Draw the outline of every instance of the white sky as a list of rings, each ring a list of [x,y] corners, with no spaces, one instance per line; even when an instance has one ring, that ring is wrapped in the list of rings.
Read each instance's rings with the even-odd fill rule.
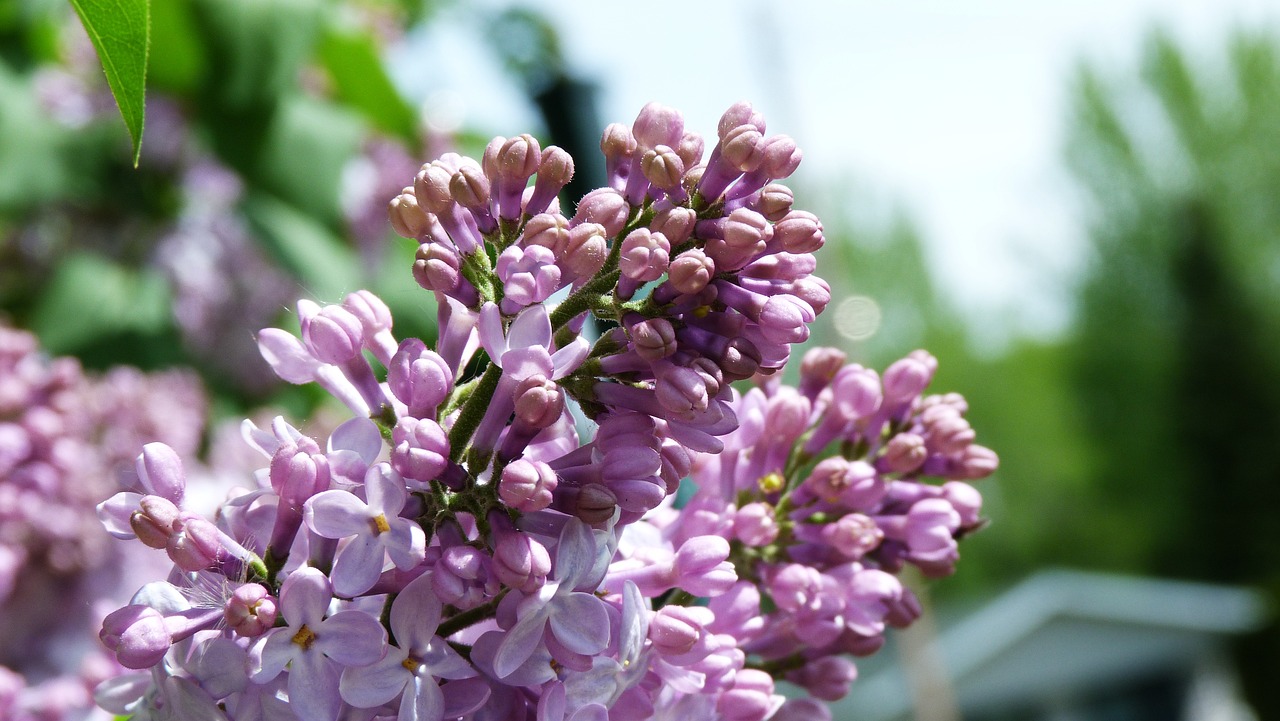
[[[630,122],[645,103],[655,99],[683,110],[688,127],[711,136],[723,108],[747,98],[767,117],[771,131],[793,135],[806,153],[800,174],[807,185],[852,177],[860,188],[874,188],[877,202],[903,206],[923,229],[936,281],[974,326],[999,338],[1012,331],[1048,336],[1066,325],[1068,280],[1083,258],[1082,228],[1071,182],[1061,164],[1069,78],[1080,57],[1103,61],[1119,72],[1132,71],[1145,31],[1159,21],[1200,51],[1213,52],[1232,25],[1273,23],[1280,14],[1280,2],[1256,0],[864,0],[786,3],[734,0],[647,0],[643,3],[535,0],[526,4],[546,14],[558,26],[571,71],[601,85],[601,121]],[[476,42],[480,28],[440,24],[426,40],[430,59],[407,62],[408,53],[393,56],[406,89],[437,104],[446,97],[468,123],[497,134],[516,134],[537,122],[532,110]]]

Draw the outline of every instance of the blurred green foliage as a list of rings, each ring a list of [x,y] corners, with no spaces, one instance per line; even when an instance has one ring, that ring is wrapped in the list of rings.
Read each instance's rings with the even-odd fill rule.
[[[45,86],[44,70],[56,67],[92,79],[76,46],[69,6],[56,0],[5,0],[0,3],[0,280],[0,314],[37,331],[51,352],[77,354],[92,368],[125,361],[145,368],[180,363],[201,367],[236,409],[261,402],[263,397],[226,383],[197,356],[182,351],[175,322],[166,312],[172,298],[155,263],[155,242],[183,213],[182,175],[171,159],[155,160],[177,142],[185,159],[196,146],[236,173],[243,188],[236,210],[261,251],[295,280],[296,293],[331,302],[362,286],[388,293],[403,332],[430,335],[433,315],[405,269],[405,258],[387,229],[387,253],[371,264],[356,243],[342,209],[344,173],[373,137],[397,142],[414,159],[423,150],[419,112],[395,90],[380,58],[385,30],[428,18],[433,4],[398,0],[340,3],[317,0],[151,0],[149,104],[162,103],[180,112],[182,138],[166,138],[151,106],[141,165],[136,171],[120,118],[98,113],[82,124],[52,120],[49,104],[68,101]],[[135,131],[132,112],[122,100],[130,132]],[[100,17],[87,2],[86,22]]]

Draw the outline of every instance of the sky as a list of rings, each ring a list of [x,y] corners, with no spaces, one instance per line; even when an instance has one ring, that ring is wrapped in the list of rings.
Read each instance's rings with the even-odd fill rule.
[[[1087,258],[1081,203],[1062,160],[1071,76],[1084,58],[1119,76],[1134,71],[1147,30],[1161,24],[1195,51],[1211,58],[1232,26],[1276,25],[1280,3],[1257,0],[1081,0],[1045,2],[1022,0],[860,0],[780,3],[749,0],[648,0],[642,4],[554,0],[532,0],[522,4],[545,14],[559,30],[569,72],[600,85],[601,119],[629,123],[643,105],[653,99],[683,110],[687,127],[711,135],[722,110],[738,100],[749,100],[768,118],[770,131],[794,136],[806,154],[796,184],[845,183],[858,206],[904,210],[922,230],[934,279],[944,296],[979,335],[999,344],[1015,334],[1049,338],[1068,327],[1071,282]],[[393,60],[404,89],[443,116],[495,134],[514,135],[537,123],[536,114],[478,40],[483,34],[473,7],[466,14],[446,15],[423,37],[411,38],[418,61]],[[489,0],[481,5],[496,10],[511,3]]]

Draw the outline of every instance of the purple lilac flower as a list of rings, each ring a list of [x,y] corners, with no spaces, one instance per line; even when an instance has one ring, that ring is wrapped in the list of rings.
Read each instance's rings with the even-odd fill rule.
[[[527,135],[492,140],[479,161],[450,153],[424,166],[389,206],[391,226],[418,244],[412,274],[438,303],[439,340],[398,339],[387,306],[366,290],[332,304],[298,302],[299,335],[266,328],[256,338],[262,355],[284,381],[320,384],[352,414],[323,444],[278,417],[265,428],[245,421],[243,439],[261,455],[248,490],[237,491],[209,517],[186,507],[189,487],[169,452],[148,445],[138,475],[150,488],[104,505],[108,528],[166,551],[179,568],[162,588],[186,603],[142,596],[110,616],[101,635],[120,661],[151,672],[99,687],[100,702],[114,710],[221,709],[229,719],[371,719],[712,720],[755,721],[811,709],[802,703],[785,706],[773,683],[784,676],[825,701],[844,694],[857,669],[841,655],[874,652],[889,628],[912,623],[921,607],[895,574],[909,563],[931,576],[952,572],[961,537],[981,526],[981,495],[966,483],[994,471],[996,456],[976,443],[959,395],[924,396],[937,360],[917,351],[878,375],[828,348],[805,356],[798,389],[784,386],[778,373],[831,295],[814,273],[823,227],[781,183],[801,160],[793,140],[765,133],[764,119],[743,103],[725,112],[711,150],[674,109],[651,103],[630,127],[609,126],[602,141],[610,184],[587,194],[567,218],[555,197],[573,171],[568,155]],[[698,493],[678,511],[672,498],[686,476],[696,480]],[[613,326],[592,342],[583,331],[590,316]],[[210,660],[242,658],[244,663],[218,673]]]

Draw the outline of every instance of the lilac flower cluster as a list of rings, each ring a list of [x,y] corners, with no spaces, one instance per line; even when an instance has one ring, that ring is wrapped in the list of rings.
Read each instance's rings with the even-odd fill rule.
[[[117,368],[97,377],[85,374],[74,359],[45,357],[33,335],[0,324],[0,719],[58,721],[80,718],[92,707],[91,690],[101,680],[121,670],[96,647],[83,643],[83,637],[142,580],[164,568],[147,562],[133,548],[110,543],[100,532],[93,507],[100,498],[120,488],[137,447],[146,439],[160,438],[184,454],[196,452],[202,432],[205,402],[198,380],[189,374],[172,372],[148,375],[131,368]]]
[[[976,478],[994,469],[995,456],[975,445],[958,396],[920,397],[934,367],[928,355],[914,354],[879,377],[827,349],[806,357],[801,390],[781,387],[778,373],[831,296],[813,272],[823,228],[780,183],[801,161],[794,140],[765,134],[765,120],[744,103],[723,114],[711,152],[675,110],[651,103],[629,128],[612,124],[602,138],[610,185],[586,194],[571,217],[561,213],[557,196],[574,171],[570,156],[527,135],[492,140],[479,161],[450,154],[424,166],[389,206],[394,230],[418,243],[413,277],[438,300],[439,340],[396,339],[388,307],[365,290],[330,305],[299,301],[300,335],[266,328],[258,346],[281,379],[320,384],[354,415],[319,443],[278,417],[266,429],[246,420],[243,436],[263,459],[252,488],[233,495],[211,520],[187,508],[187,482],[179,452],[149,443],[136,462],[146,493],[119,494],[99,506],[107,530],[164,552],[176,567],[167,581],[150,583],[104,621],[100,638],[133,673],[101,685],[96,696],[105,709],[139,718],[485,720],[579,721],[684,718],[762,721],[783,707],[773,679],[784,672],[820,698],[838,698],[853,672],[837,653],[874,651],[885,626],[913,618],[913,600],[892,575],[907,562],[937,574],[951,570],[957,537],[977,527],[978,495],[963,484],[926,485],[921,477]],[[690,505],[675,511],[671,499],[687,477],[701,487]],[[795,719],[821,708],[805,700],[782,711]],[[751,379],[760,387],[742,394],[732,384]]]

